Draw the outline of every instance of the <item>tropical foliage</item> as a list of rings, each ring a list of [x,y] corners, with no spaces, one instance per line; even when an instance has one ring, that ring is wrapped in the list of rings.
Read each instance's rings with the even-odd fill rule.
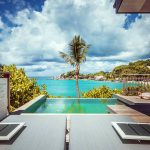
[[[80,97],[80,94],[78,81],[79,77],[80,65],[82,63],[85,61],[86,61],[86,56],[88,49],[90,45],[86,44],[86,42],[79,36],[75,36],[72,40],[69,45],[69,49],[68,53],[60,52],[60,55],[65,61],[66,62],[73,66],[75,66],[75,70],[76,84],[76,89],[77,97]]]
[[[113,96],[113,94],[121,94],[122,92],[122,90],[114,89],[110,89],[110,88],[106,86],[101,86],[103,87],[95,88],[87,92],[83,92],[82,95],[83,98],[112,98]]]
[[[20,68],[21,69],[17,69],[15,65],[11,65],[7,66],[5,64],[2,68],[2,71],[5,72],[9,72],[10,74],[10,99],[11,111],[21,106],[27,102],[31,100],[35,97],[41,95],[39,94],[43,94],[47,96],[47,97],[49,96],[46,90],[46,85],[42,85],[42,87],[37,86],[36,81],[37,80],[28,78],[26,74],[25,73],[24,69]]]
[[[124,74],[150,74],[150,68],[147,67],[150,66],[150,59],[147,60],[142,60],[135,62],[131,62],[127,65],[123,65],[115,67],[112,71],[113,72],[108,72],[100,71],[96,73],[84,74],[79,74],[79,79],[93,79],[97,76],[104,76],[106,80],[113,80],[111,81],[116,80],[114,79],[120,77]],[[71,71],[66,73],[61,74],[61,77],[65,79],[67,78],[72,79],[74,77],[75,71]]]
[[[147,60],[142,60],[135,62],[131,62],[127,65],[123,65],[115,67],[112,72],[112,76],[115,77],[121,77],[121,75],[126,74],[150,74],[150,69],[147,67],[150,66],[150,59]]]
[[[75,77],[75,70],[71,71],[64,73],[60,75],[60,79],[74,79]],[[93,78],[94,80],[94,75],[92,74],[83,74],[79,73],[79,77],[77,78],[82,79],[92,79]]]
[[[74,79],[75,75],[75,70],[71,71],[70,71],[66,73],[61,74],[60,77],[60,78],[67,79]]]

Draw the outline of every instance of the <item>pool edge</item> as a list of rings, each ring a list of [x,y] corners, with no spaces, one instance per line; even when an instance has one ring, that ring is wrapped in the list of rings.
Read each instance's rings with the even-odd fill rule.
[[[35,103],[42,100],[46,100],[46,96],[45,95],[41,95],[37,97],[28,102],[22,106],[14,110],[13,113],[17,113],[17,112],[21,113]]]

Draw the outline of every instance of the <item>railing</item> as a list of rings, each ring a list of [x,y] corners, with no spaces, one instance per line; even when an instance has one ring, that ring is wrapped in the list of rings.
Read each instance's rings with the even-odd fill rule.
[[[122,75],[121,81],[123,82],[123,91],[124,95],[137,95],[141,92],[150,92],[150,74],[126,74]]]

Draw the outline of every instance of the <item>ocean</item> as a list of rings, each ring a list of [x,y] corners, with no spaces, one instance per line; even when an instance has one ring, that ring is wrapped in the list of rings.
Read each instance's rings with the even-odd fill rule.
[[[50,95],[66,97],[68,96],[71,97],[76,97],[76,81],[74,80],[53,80],[47,77],[37,77],[37,83],[40,87],[43,83],[44,84],[47,86],[47,91]],[[100,87],[104,85],[107,86],[112,89],[122,89],[123,87],[123,83],[119,82],[103,81],[86,80],[79,80],[79,84],[80,92],[86,92],[94,88]]]

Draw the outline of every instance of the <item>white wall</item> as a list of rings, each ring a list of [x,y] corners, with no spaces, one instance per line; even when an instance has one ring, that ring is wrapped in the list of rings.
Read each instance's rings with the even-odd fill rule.
[[[8,98],[7,83],[7,79],[5,78],[0,78],[0,120],[4,118],[4,116],[5,118],[8,113],[7,109],[8,103]]]

